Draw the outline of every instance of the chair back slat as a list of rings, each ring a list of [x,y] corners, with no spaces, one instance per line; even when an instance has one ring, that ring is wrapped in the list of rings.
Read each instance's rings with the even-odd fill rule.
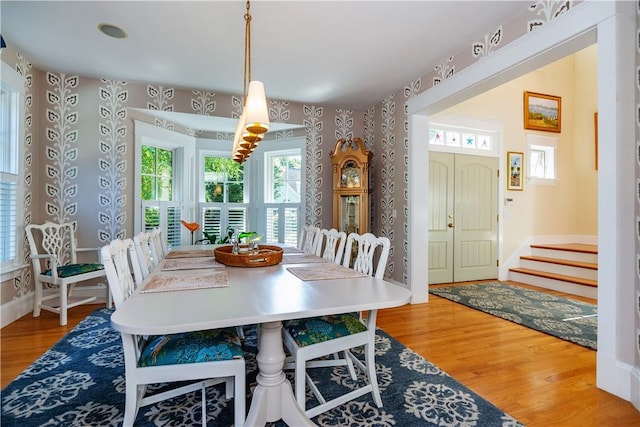
[[[143,278],[146,278],[157,263],[156,261],[158,256],[153,247],[151,235],[149,232],[141,232],[133,237],[133,240],[138,259],[141,272]]]
[[[76,243],[73,223],[65,223],[59,224],[51,222],[47,222],[40,225],[34,224],[30,224],[25,228],[30,249],[31,255],[42,254],[54,255],[57,259],[57,265],[63,265],[77,263],[76,247]]]
[[[318,241],[318,235],[320,230],[317,226],[307,225],[302,227],[300,233],[298,245],[298,249],[302,250],[305,254],[316,254],[316,245]]]
[[[360,235],[356,233],[349,233],[345,247],[345,253],[343,265],[365,274],[382,279],[384,276],[385,271],[390,249],[390,241],[386,236],[377,237],[371,233],[367,233]],[[376,249],[380,246],[377,262],[375,264]],[[355,244],[357,249],[352,249]],[[355,255],[355,259],[351,258]]]
[[[345,232],[334,229],[327,230],[322,228],[318,236],[318,240],[316,244],[316,255],[321,256],[328,261],[340,264],[342,263],[347,234]]]
[[[135,250],[135,246],[132,239],[116,239],[101,249],[102,259],[110,289],[116,309],[135,291],[136,287],[142,280],[137,254]]]
[[[166,243],[163,236],[162,232],[160,228],[155,228],[149,232],[151,244],[151,248],[158,262],[166,257],[167,253],[168,253]]]

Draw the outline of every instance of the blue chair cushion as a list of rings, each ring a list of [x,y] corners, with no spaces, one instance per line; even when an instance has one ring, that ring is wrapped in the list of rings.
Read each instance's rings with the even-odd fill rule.
[[[366,328],[355,314],[343,314],[291,320],[286,322],[285,326],[296,342],[298,346],[302,347],[325,341],[366,331]]]
[[[142,350],[139,362],[140,367],[194,363],[227,360],[244,357],[241,342],[234,328],[217,329],[148,337],[150,338]]]
[[[71,264],[57,267],[58,277],[64,278],[95,271],[103,270],[104,268],[103,264],[93,263],[81,263],[77,264]],[[44,272],[45,275],[51,276],[52,274],[51,269],[49,269]]]

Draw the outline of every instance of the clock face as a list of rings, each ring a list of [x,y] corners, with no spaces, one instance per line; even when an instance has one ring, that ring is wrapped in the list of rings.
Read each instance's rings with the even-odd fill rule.
[[[341,186],[349,188],[360,187],[360,171],[355,162],[351,160],[347,161],[342,169],[341,178]]]

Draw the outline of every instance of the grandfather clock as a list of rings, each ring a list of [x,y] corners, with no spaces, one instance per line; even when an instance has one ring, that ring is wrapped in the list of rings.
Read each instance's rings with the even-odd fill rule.
[[[362,139],[356,138],[349,140],[342,138],[337,141],[334,151],[331,153],[333,172],[333,227],[340,231],[344,231],[348,234],[354,232],[361,234],[369,232],[369,163],[372,153],[366,150]]]

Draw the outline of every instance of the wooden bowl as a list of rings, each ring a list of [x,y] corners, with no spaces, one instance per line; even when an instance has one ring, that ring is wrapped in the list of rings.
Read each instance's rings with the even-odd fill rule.
[[[283,254],[283,250],[280,246],[260,245],[257,252],[251,252],[235,254],[232,253],[233,247],[232,245],[228,245],[215,248],[214,250],[215,260],[227,266],[240,267],[256,267],[269,266],[279,264],[282,260]]]

